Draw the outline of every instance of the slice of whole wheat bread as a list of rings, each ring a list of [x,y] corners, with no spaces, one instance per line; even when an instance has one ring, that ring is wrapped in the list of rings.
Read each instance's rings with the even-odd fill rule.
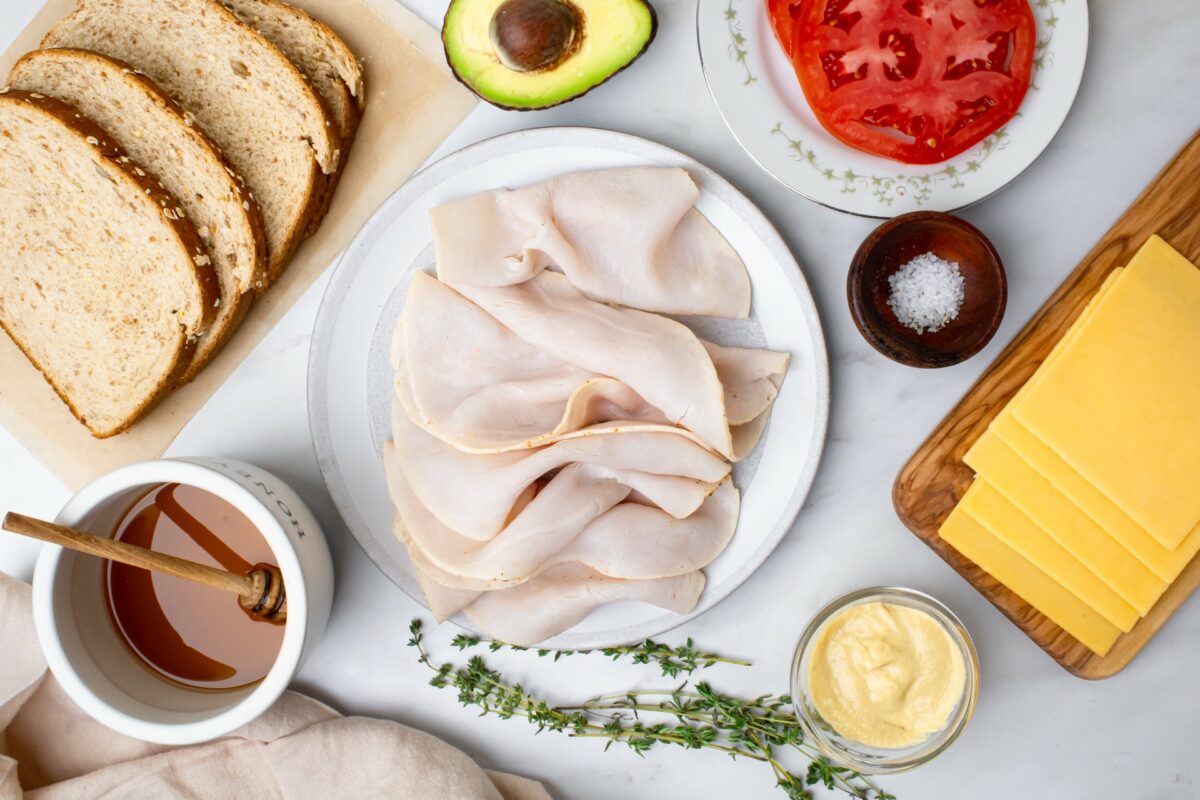
[[[277,46],[306,76],[330,111],[339,129],[343,160],[361,117],[364,104],[363,73],[353,53],[332,28],[300,9],[280,0],[220,0],[240,18]]]
[[[92,50],[120,60],[144,72],[181,105],[220,148],[246,183],[261,210],[268,238],[267,284],[275,280],[321,207],[324,175],[335,171],[341,141],[335,125],[313,88],[282,52],[216,0],[79,0],[76,9],[52,28],[42,42],[42,47],[70,47]]]
[[[341,150],[337,170],[326,176],[326,184],[322,190],[321,212],[311,220],[307,235],[314,233],[332,200],[334,190],[344,170],[354,136],[365,107],[365,96],[362,70],[355,56],[338,34],[326,24],[298,8],[280,0],[220,0],[241,19],[281,49],[288,58],[305,74],[336,122],[341,139]]]
[[[47,49],[30,52],[17,61],[8,79],[12,88],[45,94],[72,104],[107,131],[136,163],[158,179],[176,198],[202,239],[215,267],[222,295],[210,331],[199,340],[184,381],[191,379],[217,351],[240,322],[252,301],[254,286],[263,279],[266,267],[266,241],[258,208],[213,143],[154,83],[122,63],[89,51],[69,49]]]
[[[40,94],[6,90],[0,92],[0,323],[91,433],[103,439],[125,429],[170,390],[187,368],[196,340],[211,325],[219,295],[215,274],[201,241],[173,197],[117,147],[105,131],[72,106]]]

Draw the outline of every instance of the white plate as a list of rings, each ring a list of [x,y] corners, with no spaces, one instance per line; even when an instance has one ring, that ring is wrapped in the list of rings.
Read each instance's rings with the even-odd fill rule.
[[[728,127],[751,158],[785,186],[822,205],[861,215],[885,218],[916,210],[950,211],[973,203],[1003,188],[1037,158],[1058,131],[1072,104],[1083,73],[1088,41],[1088,9],[1086,0],[1031,0],[1039,31],[1032,84],[1015,118],[970,150],[937,165],[906,165],[853,149],[826,133],[810,110],[793,69],[772,33],[765,0],[699,0],[697,26],[701,63],[711,94]]]
[[[752,280],[754,314],[750,321],[703,321],[694,328],[721,343],[787,350],[793,358],[761,445],[734,473],[744,496],[738,530],[726,551],[707,568],[708,583],[696,609],[685,617],[632,601],[603,607],[549,644],[573,648],[599,647],[657,635],[712,607],[748,578],[768,556],[792,524],[813,479],[824,443],[829,403],[829,377],[823,336],[813,299],[794,259],[768,220],[736,189],[703,165],[664,146],[624,134],[585,128],[547,128],[522,131],[483,141],[450,155],[419,173],[387,200],[350,245],[337,267],[322,302],[315,326],[309,365],[309,414],[316,455],[330,492],[352,534],[380,569],[415,600],[424,603],[406,552],[391,530],[392,514],[381,461],[381,447],[388,439],[393,373],[387,358],[388,347],[412,271],[433,269],[433,256],[427,214],[430,207],[468,194],[501,186],[516,187],[577,170],[639,165],[679,166],[687,169],[702,189],[697,206],[743,257]]]

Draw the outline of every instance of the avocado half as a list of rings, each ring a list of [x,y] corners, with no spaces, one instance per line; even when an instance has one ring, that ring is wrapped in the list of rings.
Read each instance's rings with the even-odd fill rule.
[[[451,0],[441,34],[448,62],[456,77],[475,94],[493,105],[512,110],[543,109],[575,99],[608,80],[639,57],[653,40],[658,26],[655,10],[646,0]]]

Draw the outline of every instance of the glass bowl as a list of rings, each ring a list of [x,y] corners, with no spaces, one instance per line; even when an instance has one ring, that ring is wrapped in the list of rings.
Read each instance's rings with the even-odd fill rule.
[[[957,617],[937,600],[921,592],[901,587],[870,587],[847,594],[829,603],[815,615],[799,639],[791,667],[791,691],[796,715],[810,741],[833,763],[861,773],[875,775],[902,772],[924,764],[943,752],[959,737],[972,716],[978,695],[979,677],[978,657],[970,635]],[[808,675],[813,646],[825,625],[840,612],[850,607],[875,602],[910,607],[927,613],[942,626],[961,651],[965,670],[963,694],[942,728],[918,744],[896,749],[873,747],[841,736],[819,714],[810,696]]]

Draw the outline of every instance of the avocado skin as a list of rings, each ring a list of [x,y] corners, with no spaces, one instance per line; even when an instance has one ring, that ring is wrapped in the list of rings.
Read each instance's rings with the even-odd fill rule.
[[[451,71],[456,80],[483,101],[503,110],[525,112],[546,110],[575,100],[603,85],[637,61],[655,39],[658,28],[657,12],[649,0],[636,0],[648,10],[650,20],[650,31],[642,47],[625,65],[614,71],[602,80],[579,93],[555,102],[536,107],[507,105],[501,101],[484,95],[462,77],[454,67],[447,35],[447,27],[446,20],[449,16],[455,2],[461,2],[465,0],[452,0],[444,18],[441,33],[444,54]]]

